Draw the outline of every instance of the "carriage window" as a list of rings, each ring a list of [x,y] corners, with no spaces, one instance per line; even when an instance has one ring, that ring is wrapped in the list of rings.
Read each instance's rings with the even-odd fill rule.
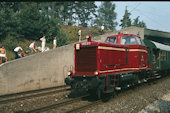
[[[136,45],[136,41],[134,37],[132,36],[124,36],[123,38],[122,36],[121,43],[121,44],[126,45]]]
[[[160,51],[160,60],[162,61],[166,61],[167,59],[167,52],[165,51]]]
[[[116,43],[116,39],[118,38],[115,37],[110,37],[106,39],[106,42],[115,43]]]

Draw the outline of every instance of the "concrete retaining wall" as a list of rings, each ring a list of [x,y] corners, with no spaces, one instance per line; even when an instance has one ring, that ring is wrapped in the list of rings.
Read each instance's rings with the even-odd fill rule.
[[[8,62],[0,66],[0,95],[8,94],[12,93],[16,93],[25,91],[38,89],[56,86],[63,85],[64,83],[64,74],[66,73],[67,69],[68,68],[64,66],[70,66],[70,65],[74,66],[74,60],[73,44],[63,46],[53,50],[48,51],[43,53],[39,53],[21,58],[14,61]]]
[[[45,88],[59,86],[64,84],[64,79],[66,74],[69,67],[69,66],[73,66],[73,71],[74,69],[74,44],[68,44],[70,45],[63,46],[43,53],[39,53],[28,56],[12,61],[0,65],[0,95],[2,95],[16,93],[32,90],[40,89]],[[141,36],[143,32],[144,31],[140,29],[142,28],[131,27],[129,29],[125,29],[125,32],[137,34],[140,32]],[[104,41],[107,36],[115,34],[120,31],[118,31],[112,33],[98,36],[93,39],[99,41]],[[122,33],[124,31],[122,30],[121,30]]]

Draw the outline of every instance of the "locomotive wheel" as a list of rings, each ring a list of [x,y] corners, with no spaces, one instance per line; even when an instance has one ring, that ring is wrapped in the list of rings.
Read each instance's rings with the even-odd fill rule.
[[[105,102],[109,101],[112,96],[112,93],[106,93],[101,97],[103,98],[101,98],[103,102]]]
[[[112,97],[116,97],[117,95],[117,91],[114,89],[112,93]]]

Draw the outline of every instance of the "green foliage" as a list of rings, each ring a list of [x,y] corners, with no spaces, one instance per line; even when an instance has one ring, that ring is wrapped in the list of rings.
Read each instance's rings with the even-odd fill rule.
[[[58,32],[59,34],[57,38],[57,46],[62,46],[68,44],[68,38],[66,33],[64,33],[66,32],[61,29],[60,28]]]
[[[121,22],[120,26],[123,28],[128,27],[132,26],[131,25],[131,21],[130,17],[131,13],[128,12],[127,7],[125,10],[125,13],[122,19],[120,20]]]
[[[86,32],[85,36],[90,34],[91,35],[93,36],[91,37],[97,36],[101,34],[101,31],[98,29],[92,28],[90,29],[89,29],[87,33]]]
[[[19,28],[20,28],[19,30],[19,34],[23,35],[25,38],[30,39],[38,40],[41,35],[40,32],[41,34],[40,30],[41,32],[41,24],[42,26],[40,19],[41,19],[41,15],[40,14],[38,9],[37,11],[37,7],[35,3],[30,3],[28,8],[28,6],[24,6],[26,7],[19,12],[21,13],[18,13],[18,17],[20,25]]]
[[[78,41],[78,31],[80,28],[76,26],[74,26],[70,29],[66,28],[68,29],[65,30],[67,34],[69,44],[70,43],[72,43]]]
[[[7,38],[5,38],[2,42],[2,46],[3,44],[5,48],[11,51],[15,50],[14,49],[18,44],[17,38],[16,40],[14,37],[13,37],[9,35],[8,34]]]
[[[78,32],[80,28],[82,31],[82,40],[86,39],[86,36],[90,34],[91,36],[92,34],[92,37],[99,35],[100,35],[100,31],[98,29],[94,28],[87,28],[83,27],[71,26],[63,26],[63,28],[67,35],[68,39],[68,43],[73,43],[78,41]]]
[[[75,2],[75,6],[77,6],[75,8],[77,16],[76,19],[78,19],[80,21],[80,25],[84,27],[87,27],[88,25],[88,21],[90,21],[91,20],[93,15],[95,16],[96,14],[95,15],[96,9],[97,7],[93,1],[88,2],[84,1],[85,2]]]
[[[0,27],[1,25],[0,30],[0,34],[1,40],[0,38],[1,42],[6,36],[7,38],[7,35],[12,35],[10,36],[18,37],[17,32],[17,31],[16,27],[18,26],[18,22],[16,16],[16,14],[14,13],[12,8],[10,8],[11,3],[10,5],[10,3],[2,2],[1,4],[0,2],[1,7],[0,8]]]
[[[13,60],[15,59],[15,55],[13,51],[9,51],[7,48],[6,50],[8,61]]]
[[[97,17],[95,21],[94,22],[95,25],[100,26],[103,24],[105,25],[106,30],[115,30],[116,25],[117,27],[117,22],[115,22],[117,14],[114,10],[115,10],[115,4],[112,4],[112,2],[108,1],[104,2],[103,1],[100,7],[99,6]]]
[[[139,21],[139,15],[138,17],[134,19],[134,21],[132,25],[137,27],[141,27],[146,28],[146,26],[145,22],[141,21]]]
[[[130,14],[126,8],[125,13],[123,17],[123,19],[121,19],[121,24],[119,25],[123,28],[133,26],[146,28],[146,24],[142,21],[139,21],[139,16],[136,18],[135,18],[133,22],[132,22],[130,18],[131,12]]]

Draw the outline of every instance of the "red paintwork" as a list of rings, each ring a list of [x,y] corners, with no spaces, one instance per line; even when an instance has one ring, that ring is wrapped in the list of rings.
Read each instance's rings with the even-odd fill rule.
[[[95,70],[96,71],[99,72],[99,76],[103,74],[114,73],[119,73],[133,71],[145,70],[145,69],[149,68],[148,63],[147,65],[148,58],[147,49],[145,46],[139,45],[137,43],[136,37],[135,39],[137,44],[133,45],[124,45],[120,44],[121,40],[121,37],[126,35],[127,36],[133,36],[135,37],[135,35],[131,34],[117,34],[119,35],[115,35],[107,37],[108,38],[113,37],[117,37],[116,43],[104,42],[94,42],[96,41],[78,43],[76,44],[80,44],[80,50],[76,50],[75,48],[75,75],[73,76],[80,75],[94,75]],[[76,45],[75,43],[75,47],[76,49]],[[127,57],[127,61],[126,59]]]

